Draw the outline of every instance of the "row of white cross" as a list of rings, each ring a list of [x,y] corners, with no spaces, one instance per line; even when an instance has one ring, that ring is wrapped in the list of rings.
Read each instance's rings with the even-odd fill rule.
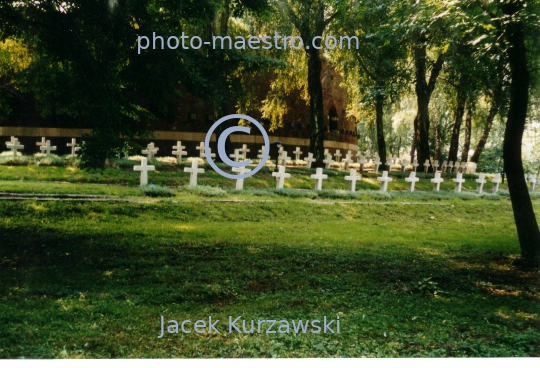
[[[49,157],[52,151],[57,151],[57,146],[51,146],[51,142],[44,137],[42,137],[41,141],[37,141],[36,145],[40,147],[40,151],[45,152],[47,157]],[[16,157],[18,150],[23,150],[25,145],[21,145],[16,137],[12,136],[10,141],[5,142],[7,148],[13,152],[13,156]],[[81,148],[77,145],[75,137],[74,139],[73,137],[71,143],[67,143],[67,147],[71,147],[71,155],[75,156],[77,151]]]
[[[204,169],[198,167],[198,159],[192,161],[191,168],[184,168],[184,172],[190,173],[190,177],[189,186],[197,186],[198,174],[205,173]],[[147,165],[147,158],[141,158],[141,166],[134,166],[134,170],[142,172],[140,182],[142,186],[148,184],[148,171],[154,171],[156,167]],[[283,189],[285,180],[291,178],[291,174],[286,172],[286,167],[279,165],[277,171],[272,173],[272,176],[276,178],[276,189]],[[317,168],[316,173],[310,176],[315,180],[315,190],[322,190],[322,186],[323,180],[327,179],[329,175],[323,174],[323,168]],[[350,169],[350,175],[345,176],[345,180],[350,181],[349,191],[356,192],[356,185],[357,181],[361,180],[362,176],[357,174],[356,169]],[[388,176],[388,171],[383,171],[382,176],[376,179],[381,182],[381,191],[386,192],[388,187],[388,183],[394,179]],[[414,192],[416,183],[421,179],[416,176],[416,172],[411,172],[409,177],[404,180],[409,183],[408,188],[409,192]],[[445,182],[440,173],[435,173],[435,177],[430,181],[434,184],[433,191],[440,191],[440,184]],[[465,181],[461,173],[457,173],[456,178],[451,180],[456,183],[455,192],[462,192],[462,185]],[[480,174],[478,179],[474,180],[477,184],[476,192],[482,193],[484,184],[486,183],[485,174]],[[500,174],[496,174],[492,181],[494,183],[493,192],[496,193],[502,180]],[[252,171],[243,166],[231,169],[235,172],[241,175]],[[239,190],[243,189],[244,179],[237,179],[236,184],[236,189]],[[535,184],[539,178],[535,177],[528,180]],[[535,189],[533,184],[531,190]]]
[[[358,152],[354,155],[349,149],[342,160],[343,155],[338,148],[334,154],[329,153],[329,149],[325,149],[323,162],[326,169],[330,168],[332,164],[339,162],[344,163],[344,169],[348,170],[350,164],[355,163],[353,156],[356,156],[356,163],[360,164],[360,171],[363,171],[363,166],[371,162],[375,167],[374,171],[378,172],[379,168],[382,163],[377,152],[371,159],[368,152],[364,153]],[[434,172],[438,171],[439,167],[443,173],[448,172],[464,172],[470,163],[453,161],[443,161],[441,165],[438,160],[434,160],[432,164],[428,158],[423,164],[425,173],[432,167]],[[413,166],[415,173],[420,165],[415,158],[411,164],[407,159],[403,158],[393,157],[390,155],[387,160],[386,164],[389,167],[396,165],[401,166],[403,172],[408,165]],[[243,144],[242,148],[234,149],[234,153],[228,156],[236,162],[247,159],[247,155],[251,150],[247,148],[247,144]],[[177,145],[173,147],[173,154],[177,159],[178,164],[187,153],[181,141],[177,141]],[[146,155],[149,160],[152,159],[159,149],[154,146],[154,143],[148,143],[147,148],[141,152]],[[288,152],[281,147],[278,153],[278,161],[284,166],[292,157],[288,157]],[[302,159],[307,163],[307,168],[311,168],[312,163],[316,161],[311,152],[308,152],[308,156]],[[204,142],[200,142],[200,145],[195,148],[199,151],[199,158],[206,159]],[[296,161],[300,161],[303,152],[298,145],[293,153]],[[257,158],[261,159],[264,157],[265,149],[263,145],[258,152]],[[211,158],[215,158],[215,154],[209,149]]]
[[[408,191],[413,193],[415,189],[415,185],[420,179],[416,176],[416,172],[411,172],[408,178],[405,178],[405,181],[409,183],[408,186]],[[377,180],[381,182],[381,191],[387,192],[388,183],[394,180],[388,176],[388,171],[383,171],[382,177],[378,177]],[[444,180],[441,176],[441,173],[437,172],[434,178],[430,180],[433,184],[433,191],[440,191],[440,184],[444,182]],[[462,177],[463,173],[457,173],[455,179],[451,180],[456,183],[455,192],[461,193],[462,189],[462,185],[466,180]],[[485,174],[480,174],[478,179],[474,180],[477,184],[476,191],[478,193],[482,193],[483,189],[483,185],[486,183]],[[499,190],[499,185],[502,181],[500,174],[496,174],[492,180],[494,184],[493,191],[495,193]]]

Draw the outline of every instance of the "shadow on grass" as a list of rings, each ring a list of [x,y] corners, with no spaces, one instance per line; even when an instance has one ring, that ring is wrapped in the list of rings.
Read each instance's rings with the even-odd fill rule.
[[[1,358],[28,357],[246,357],[404,356],[539,356],[540,350],[539,271],[521,271],[512,265],[512,256],[501,252],[477,253],[470,247],[434,254],[386,244],[372,249],[361,248],[236,245],[229,243],[167,243],[120,234],[100,235],[97,231],[66,234],[38,226],[0,228],[2,243],[0,250],[0,294],[3,299],[0,312],[0,354]],[[342,334],[302,335],[243,335],[225,334],[218,336],[172,335],[158,341],[158,317],[163,314],[175,319],[217,316],[224,320],[230,315],[243,315],[251,318],[310,319],[341,315],[343,326]]]

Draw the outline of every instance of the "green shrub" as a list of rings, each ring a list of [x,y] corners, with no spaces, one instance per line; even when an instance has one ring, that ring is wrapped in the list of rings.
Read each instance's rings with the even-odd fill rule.
[[[46,154],[39,153],[34,155],[34,157],[36,161],[36,165],[49,166],[65,166],[65,161],[60,157],[54,154],[50,154],[49,156],[44,155]]]
[[[152,185],[148,185],[140,187],[141,194],[145,196],[154,197],[172,197],[176,195],[176,194],[173,190],[169,188],[151,184]]]
[[[256,196],[264,197],[263,196],[271,197],[275,197],[278,195],[269,189],[246,189],[242,190],[230,189],[229,192],[231,194],[240,194]]]
[[[298,189],[285,188],[283,189],[270,189],[268,190],[280,196],[282,196],[292,198],[309,198],[314,199],[318,197],[318,193],[317,192],[312,190]]]
[[[81,161],[81,160],[80,156],[79,156],[65,155],[67,156],[63,156],[63,158],[67,166],[74,167],[80,167]]]
[[[183,186],[180,190],[184,191],[201,196],[206,197],[221,197],[226,196],[227,192],[221,188],[217,187],[206,186],[200,185],[202,186],[194,186],[196,187],[188,186]]]
[[[13,166],[24,166],[29,164],[31,160],[29,156],[24,156],[20,153],[15,157],[14,158],[12,151],[7,151],[9,152],[4,152],[0,154],[0,165]]]

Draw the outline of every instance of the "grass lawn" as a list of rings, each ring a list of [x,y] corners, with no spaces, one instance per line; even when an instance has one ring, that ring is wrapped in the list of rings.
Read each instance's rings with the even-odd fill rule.
[[[29,166],[12,168],[0,167],[0,192],[113,195],[127,200],[123,202],[0,200],[0,358],[225,357],[351,357],[460,356],[540,356],[540,272],[517,269],[512,262],[520,252],[510,202],[506,196],[456,196],[451,193],[406,195],[396,192],[406,183],[398,177],[388,188],[397,191],[387,196],[366,191],[354,198],[342,198],[333,190],[314,196],[288,192],[287,196],[257,189],[272,188],[273,180],[267,170],[245,181],[252,194],[244,194],[229,190],[210,198],[206,192],[180,190],[175,197],[160,199],[141,197],[136,186],[137,174],[127,170],[109,169],[102,173],[87,173],[77,169]],[[341,333],[242,334],[228,331],[226,322],[230,316],[251,320],[316,320],[341,318]],[[167,334],[159,340],[161,315],[171,321],[220,319],[220,334]],[[150,174],[150,182],[175,188],[185,185],[188,177],[173,168]],[[293,169],[294,188],[311,189],[313,184],[305,169]],[[235,182],[210,173],[200,176],[203,184],[232,188]],[[337,172],[324,183],[327,188],[348,188],[342,173]],[[369,174],[358,186],[363,189],[378,188]],[[428,180],[420,180],[419,189],[432,189]]]

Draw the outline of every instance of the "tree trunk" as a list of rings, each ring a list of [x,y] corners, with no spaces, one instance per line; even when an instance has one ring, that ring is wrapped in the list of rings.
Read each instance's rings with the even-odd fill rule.
[[[321,77],[322,65],[318,49],[313,48],[307,49],[308,73],[308,92],[310,100],[310,152],[312,152],[316,162],[313,167],[324,167],[323,161],[324,159],[324,138],[323,109],[323,97]]]
[[[471,158],[471,162],[478,163],[481,154],[484,148],[491,129],[493,124],[494,119],[498,112],[499,108],[498,102],[497,102],[496,98],[493,98],[487,118],[485,127],[475,149],[474,153]]]
[[[413,52],[415,65],[415,90],[417,97],[417,114],[414,123],[415,145],[418,158],[418,162],[421,166],[426,160],[430,158],[429,139],[429,112],[428,110],[431,96],[435,87],[436,81],[444,63],[444,57],[441,53],[433,66],[430,74],[429,81],[426,81],[427,45],[427,38],[425,33],[419,33],[416,43],[413,48]]]
[[[469,102],[466,113],[465,135],[461,159],[462,162],[467,162],[469,154],[471,137],[472,123],[472,108],[470,103]]]
[[[453,125],[448,159],[453,162],[457,161],[458,150],[459,142],[459,138],[463,117],[465,110],[466,96],[463,90],[459,87],[457,94],[457,104],[454,119],[454,123]]]
[[[440,125],[438,120],[437,118],[434,122],[434,126],[433,127],[434,131],[435,145],[435,149],[434,160],[441,161],[441,148],[442,150],[441,143],[441,132]]]
[[[386,145],[384,136],[383,123],[383,110],[384,100],[383,96],[377,96],[375,101],[376,113],[376,128],[378,151],[380,159],[384,166],[386,166]],[[390,170],[390,168],[387,169]]]
[[[540,263],[540,233],[527,186],[524,176],[524,171],[522,163],[522,139],[526,121],[529,93],[529,77],[524,30],[524,25],[519,21],[515,21],[508,24],[505,34],[510,47],[507,52],[510,66],[511,79],[510,94],[510,103],[507,118],[503,148],[504,169],[507,175],[509,191],[521,249],[521,257],[526,261]],[[505,15],[513,17],[522,9],[522,3],[510,2],[501,6]]]

